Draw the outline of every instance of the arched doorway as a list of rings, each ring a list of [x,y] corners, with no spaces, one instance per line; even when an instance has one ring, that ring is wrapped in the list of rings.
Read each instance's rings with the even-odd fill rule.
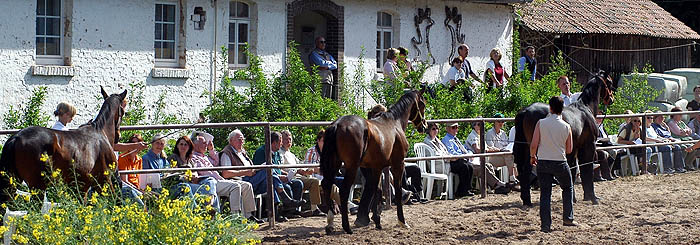
[[[343,63],[344,49],[344,11],[343,6],[338,5],[329,0],[297,0],[287,5],[287,43],[292,40],[299,44],[298,48],[302,59],[307,66],[308,64],[308,55],[313,49],[315,45],[314,41],[316,37],[322,36],[326,37],[327,45],[326,51],[332,55],[339,63]],[[338,75],[337,70],[334,73],[334,99],[338,100],[337,96],[339,91]]]

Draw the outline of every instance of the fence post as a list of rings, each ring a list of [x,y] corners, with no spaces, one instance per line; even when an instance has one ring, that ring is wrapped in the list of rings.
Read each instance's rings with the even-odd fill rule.
[[[481,173],[479,174],[481,179],[480,192],[481,190],[481,197],[484,198],[486,197],[486,177],[485,179],[486,173],[486,157],[482,156],[480,158],[481,169]],[[485,122],[482,118],[481,122],[480,139],[480,145],[481,153],[486,153],[485,138]]]
[[[640,136],[642,141],[642,145],[647,143],[646,137],[647,139],[646,131],[647,127],[646,126],[647,117],[646,119],[646,113],[644,113],[641,119]],[[652,159],[647,159],[646,148],[647,147],[644,147],[640,149],[644,150],[643,151],[642,157],[642,161],[646,166],[643,168],[647,170],[647,174],[649,171],[648,167],[649,165],[649,161]]]
[[[272,169],[269,168],[265,170],[267,175],[267,185],[268,207],[268,216],[269,224],[270,228],[273,228],[275,224],[275,214],[274,191],[272,180]],[[269,123],[264,126],[265,148],[266,164],[271,166],[272,162],[271,141],[271,136],[270,125]]]

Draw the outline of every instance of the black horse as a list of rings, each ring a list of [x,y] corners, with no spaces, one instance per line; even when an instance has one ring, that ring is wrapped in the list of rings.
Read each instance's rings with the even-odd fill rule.
[[[612,89],[612,79],[602,70],[586,83],[577,101],[564,108],[562,114],[563,120],[570,124],[572,132],[573,146],[573,151],[566,156],[569,166],[574,167],[577,159],[580,165],[581,177],[583,182],[584,200],[591,200],[595,205],[599,201],[594,192],[593,177],[593,162],[595,158],[595,143],[598,133],[595,118],[600,100],[606,105],[610,105],[614,100]],[[530,184],[533,178],[531,174],[532,170],[530,163],[530,144],[536,123],[547,116],[549,112],[549,105],[542,103],[535,103],[518,112],[515,119],[516,135],[513,151],[515,163],[517,164],[521,186],[521,199],[525,205],[532,205],[530,199]],[[575,168],[572,168],[572,176],[576,176]]]
[[[109,181],[108,177],[103,173],[110,169],[109,165],[116,164],[117,159],[113,150],[113,145],[118,142],[120,133],[119,128],[124,111],[122,105],[128,92],[109,95],[101,88],[101,92],[105,100],[96,118],[75,130],[65,131],[55,130],[43,127],[30,127],[22,130],[13,136],[5,143],[0,160],[0,171],[6,172],[0,178],[0,203],[7,202],[13,189],[8,178],[15,178],[25,181],[30,188],[46,189],[46,182],[41,173],[49,170],[47,161],[51,161],[54,169],[60,169],[63,173],[63,178],[68,184],[76,180],[83,185],[81,187],[82,191],[87,191],[89,187]],[[47,159],[42,159],[42,154],[46,154]],[[66,173],[71,173],[74,168],[76,175]]]

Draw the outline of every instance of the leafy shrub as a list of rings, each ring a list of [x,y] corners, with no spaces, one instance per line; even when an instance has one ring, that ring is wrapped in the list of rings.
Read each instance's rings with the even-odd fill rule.
[[[16,110],[11,104],[8,111],[4,116],[4,120],[6,128],[13,129],[21,129],[32,126],[46,126],[46,122],[49,122],[50,117],[42,114],[41,109],[45,102],[47,94],[47,87],[40,86],[33,89],[32,95],[27,103],[23,103],[25,107],[19,106]]]
[[[129,84],[127,96],[127,108],[125,108],[125,113],[122,119],[122,126],[135,125],[166,124],[174,124],[183,122],[174,115],[165,113],[164,110],[166,106],[165,96],[165,92],[162,92],[159,96],[154,106],[155,110],[151,116],[147,115],[147,108],[144,99],[144,94],[146,90],[146,85],[142,82],[133,82]],[[146,142],[150,142],[153,136],[157,134],[167,134],[170,130],[130,130],[128,131],[122,131],[121,140],[122,142],[126,142],[134,134],[140,134]],[[168,145],[174,145],[175,141],[171,139]],[[98,105],[102,104],[103,99],[100,96]]]
[[[349,111],[357,111],[354,103],[346,109],[333,100],[320,96],[321,80],[315,67],[310,73],[303,63],[296,49],[296,45],[292,42],[288,53],[285,72],[271,77],[266,76],[262,70],[262,63],[259,57],[251,53],[246,49],[245,53],[250,59],[249,66],[234,73],[232,77],[226,72],[219,89],[212,93],[212,103],[203,110],[201,114],[210,122],[227,122],[302,121],[332,121]],[[298,156],[303,154],[304,150],[301,146],[309,146],[315,144],[315,135],[321,127],[290,127],[291,131],[297,146],[291,150]],[[246,149],[255,149],[264,143],[264,131],[259,127],[247,127],[241,129],[246,137]],[[231,129],[209,129],[215,137],[215,145],[222,148],[228,143],[226,139]],[[250,86],[242,92],[237,91],[232,81],[248,81]],[[226,61],[226,49],[222,46],[222,55]],[[280,130],[284,128],[273,128],[273,130]]]
[[[658,108],[650,108],[648,104],[656,98],[661,92],[655,89],[648,84],[647,78],[649,74],[653,72],[653,68],[648,64],[639,72],[638,68],[634,67],[631,79],[624,78],[623,84],[615,92],[615,100],[613,104],[609,106],[607,114],[624,114],[624,111],[628,109],[636,113],[641,113],[648,109],[654,111]],[[626,119],[620,118],[616,119],[605,119],[605,130],[610,134],[617,134],[618,126]]]
[[[45,194],[56,205],[47,212],[42,213],[42,190],[29,190],[21,185],[14,186],[27,191],[25,195],[16,194],[11,202],[3,205],[3,209],[7,207],[13,210],[28,210],[27,215],[4,221],[15,226],[16,230],[12,237],[13,243],[26,244],[197,244],[251,244],[261,242],[252,232],[258,225],[249,223],[239,216],[208,215],[208,205],[194,205],[191,198],[168,199],[168,191],[164,189],[160,195],[152,193],[142,197],[146,202],[146,208],[122,198],[118,191],[110,185],[100,186],[89,194],[89,198],[85,198],[75,183],[66,184],[63,180],[63,175],[75,173],[63,173],[59,170],[52,170],[50,161],[46,160],[49,171],[43,173],[48,184]],[[0,225],[0,233],[4,233],[9,227]],[[114,171],[106,171],[104,175],[113,175]],[[43,154],[42,159],[48,159],[48,155]],[[203,197],[196,197],[198,201],[202,201]],[[13,179],[12,184],[18,184]]]

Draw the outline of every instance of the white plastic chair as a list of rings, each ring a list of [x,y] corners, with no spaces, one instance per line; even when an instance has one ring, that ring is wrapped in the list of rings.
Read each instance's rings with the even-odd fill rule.
[[[636,156],[631,153],[630,148],[625,149],[627,155],[621,157],[621,169],[623,175],[627,173],[627,166],[624,164],[622,162],[625,158],[629,158],[629,164],[631,169],[632,175],[638,175],[640,170],[639,169],[638,161]],[[663,173],[663,159],[661,154],[657,148],[657,152],[652,153],[648,160],[650,163],[652,157],[656,156],[658,160],[658,164],[657,165],[660,172],[658,173]],[[611,135],[611,142],[617,145],[617,135]]]
[[[433,185],[435,180],[442,180],[447,182],[447,192],[448,198],[452,198],[453,192],[451,177],[444,173],[449,173],[446,167],[444,160],[427,160],[422,161],[418,161],[418,165],[421,171],[421,177],[426,179],[425,198],[432,198],[432,193]],[[427,157],[436,155],[434,151],[431,147],[424,143],[418,143],[414,144],[414,150],[417,157]],[[436,170],[436,163],[441,163],[443,172],[438,174]],[[429,162],[429,170],[426,168]]]

